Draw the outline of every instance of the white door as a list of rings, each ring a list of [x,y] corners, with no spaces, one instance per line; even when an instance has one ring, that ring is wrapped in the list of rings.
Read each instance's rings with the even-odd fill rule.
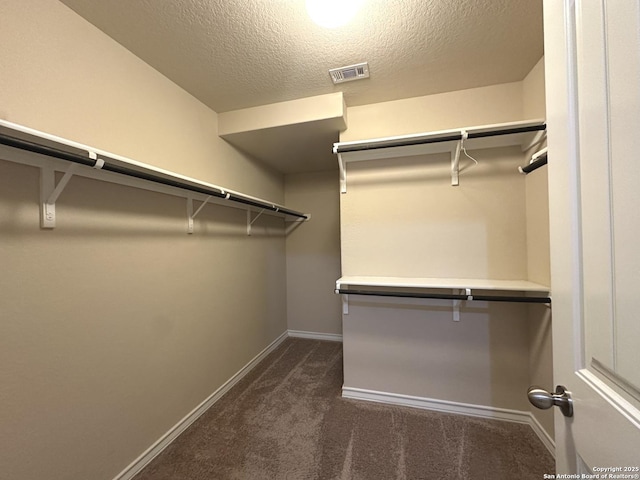
[[[586,473],[590,470],[601,478],[640,478],[640,23],[640,0],[544,0],[545,56],[548,131],[554,362],[554,380],[572,393],[574,412],[568,419],[556,408],[555,419],[558,473]]]

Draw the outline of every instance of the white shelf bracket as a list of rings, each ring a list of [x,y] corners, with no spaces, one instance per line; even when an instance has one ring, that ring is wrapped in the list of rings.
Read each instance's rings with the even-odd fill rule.
[[[531,158],[529,164],[533,163],[540,157],[548,153],[548,147],[545,147],[540,150],[534,153]]]
[[[460,320],[460,307],[462,300],[453,300],[452,303],[453,303],[452,308],[453,306],[453,321],[455,322],[459,322]]]
[[[188,234],[192,234],[194,230],[193,209],[193,200],[190,196],[187,199],[187,221],[188,223],[187,228],[187,232]]]
[[[289,235],[292,232],[299,226],[303,223],[310,220],[311,216],[311,214],[305,214],[307,218],[297,218],[293,220],[287,220],[285,217],[285,226],[287,222],[288,223],[290,224],[286,226],[285,231],[285,236]]]
[[[252,219],[251,216],[251,210],[247,210],[247,235],[251,237],[252,227],[253,223],[263,214],[265,210],[263,208],[256,216],[256,217]]]
[[[55,204],[60,195],[72,177],[78,164],[70,164],[60,181],[56,186],[55,179],[55,170],[51,167],[41,167],[40,172],[40,194],[41,228],[53,229],[56,225],[56,211]]]
[[[346,167],[346,165],[340,153],[337,154],[338,158],[339,169],[340,183],[340,192],[342,193],[346,193],[347,191]]]
[[[211,198],[211,196],[207,196],[195,212],[193,210],[193,198],[189,197],[187,199],[187,210],[188,224],[187,233],[192,234],[194,230],[194,219],[200,212]]]
[[[342,308],[342,314],[344,315],[348,315],[349,313],[349,295],[347,294],[341,294]],[[338,280],[336,283],[335,292],[336,294],[340,294],[341,284]]]
[[[285,217],[285,222],[290,223],[301,223],[309,221],[311,218],[311,214],[309,213],[305,213],[306,218],[295,218],[290,220],[286,218]]]
[[[546,128],[545,130],[541,130],[537,131],[532,140],[530,143],[522,146],[522,151],[525,152],[543,142],[546,137]]]
[[[453,300],[453,322],[460,322],[460,307],[463,300]],[[459,291],[459,295],[467,295],[467,301],[474,300],[470,288],[466,288]]]
[[[467,131],[462,131],[463,136],[461,140],[456,143],[455,149],[451,151],[451,186],[459,186],[459,162],[462,144],[467,135]]]

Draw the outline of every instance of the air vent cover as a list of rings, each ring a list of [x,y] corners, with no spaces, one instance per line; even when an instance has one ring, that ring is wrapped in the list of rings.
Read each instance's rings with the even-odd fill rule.
[[[369,71],[368,62],[332,69],[328,70],[334,84],[342,83],[367,78],[369,78]]]

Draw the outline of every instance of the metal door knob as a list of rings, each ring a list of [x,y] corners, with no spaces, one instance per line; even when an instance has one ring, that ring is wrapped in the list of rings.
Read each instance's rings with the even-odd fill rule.
[[[558,406],[565,417],[573,417],[573,402],[569,393],[564,386],[558,385],[554,394],[552,394],[541,388],[533,386],[528,389],[528,398],[531,404],[540,409],[548,409],[554,406]]]

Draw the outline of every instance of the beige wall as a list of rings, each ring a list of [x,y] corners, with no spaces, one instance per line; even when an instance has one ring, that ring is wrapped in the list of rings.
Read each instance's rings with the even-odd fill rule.
[[[544,77],[545,79],[544,57],[542,57],[523,80],[522,83],[523,113],[526,118],[537,119],[546,119],[545,96],[545,88]]]
[[[286,246],[287,252],[287,316],[289,329],[310,332],[342,334],[341,309],[340,296],[334,293],[335,282],[340,276],[339,187],[337,170],[305,174],[294,174],[285,176],[285,202],[311,214],[311,221],[301,225],[287,236]]]
[[[478,302],[468,303],[460,309],[460,322],[453,322],[452,302],[444,300],[422,300],[349,296],[349,314],[343,316],[344,332],[344,386],[348,387],[477,405],[527,411],[527,402],[525,393],[528,386],[527,307],[517,304]]]
[[[522,105],[522,82],[504,84],[458,91],[355,107],[347,108],[348,129],[341,133],[340,141],[348,141],[425,132],[455,128],[523,120]]]
[[[469,153],[480,163],[476,167],[470,159],[461,158],[460,186],[451,187],[451,162],[449,154],[398,158],[352,163],[348,165],[348,192],[341,195],[342,275],[509,279],[527,279],[525,197],[524,177],[516,169],[523,162],[519,147],[474,151]]]
[[[505,279],[527,279],[529,269],[526,179],[516,169],[526,161],[519,147],[468,152],[480,162],[477,166],[463,156],[459,187],[450,186],[450,159],[449,154],[349,163],[347,193],[341,196],[342,274],[421,277],[455,277]],[[390,299],[350,296],[348,315],[344,315],[345,386],[472,404],[527,411],[526,391],[530,380],[530,354],[529,307],[522,305],[474,302],[463,305],[459,321],[454,323],[451,302]],[[521,120],[538,117],[532,79],[527,88],[531,95],[525,99],[521,82],[348,109],[349,128],[340,138],[344,141]]]
[[[111,479],[286,329],[285,246],[281,220],[262,215],[247,238],[244,211],[225,207],[206,207],[197,219],[195,235],[186,235],[185,199],[74,177],[57,202],[58,224],[53,232],[38,229],[38,169],[6,161],[6,148],[0,157],[0,461],[0,477],[15,480]],[[55,0],[5,0],[0,3],[0,117],[280,203],[284,200],[283,178],[258,166],[216,137],[218,116]]]
[[[546,285],[550,285],[549,207],[547,167],[543,167],[526,176],[526,190],[527,246],[529,278],[533,281]],[[529,312],[529,345],[530,355],[529,359],[530,381],[532,385],[537,385],[553,391],[553,363],[551,325],[551,309],[540,306],[531,306]],[[545,92],[544,59],[543,57],[523,81],[523,112],[530,118],[545,118]],[[530,410],[546,431],[553,437],[554,433],[554,415],[552,411],[539,409],[529,406]],[[531,155],[540,146],[527,153]]]
[[[3,35],[0,118],[73,140],[137,160],[277,202],[283,201],[283,177],[266,169],[217,138],[218,115],[64,6],[53,0],[4,0],[0,5],[0,31]]]

